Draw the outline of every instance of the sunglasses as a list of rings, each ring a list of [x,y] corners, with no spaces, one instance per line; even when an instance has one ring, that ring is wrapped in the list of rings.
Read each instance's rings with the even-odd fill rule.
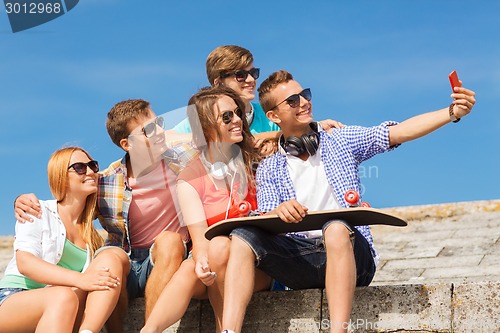
[[[292,108],[297,108],[300,104],[300,98],[301,96],[309,102],[312,98],[312,94],[310,88],[306,88],[299,93],[298,94],[294,94],[290,96],[269,110],[272,110],[276,108],[280,105],[285,102]]]
[[[156,135],[157,133],[157,126],[158,126],[163,129],[164,123],[164,118],[160,116],[153,121],[145,125],[142,129],[143,134],[148,138],[150,138]]]
[[[243,119],[243,113],[241,109],[239,108],[238,108],[234,111],[224,111],[221,115],[222,120],[224,124],[229,124],[233,119],[235,113],[240,119]]]
[[[96,174],[99,170],[99,166],[97,161],[93,160],[92,160],[87,163],[82,162],[78,162],[73,164],[68,167],[68,170],[72,168],[73,168],[76,173],[80,175],[85,175],[87,172],[87,167],[91,169]]]
[[[260,68],[253,68],[249,70],[239,70],[232,72],[227,73],[223,73],[219,76],[223,79],[229,77],[233,75],[235,76],[237,82],[243,82],[247,79],[248,75],[251,75],[256,81],[259,77],[260,73]]]

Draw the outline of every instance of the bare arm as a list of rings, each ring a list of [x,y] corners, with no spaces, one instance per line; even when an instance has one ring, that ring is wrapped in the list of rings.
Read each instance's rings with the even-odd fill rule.
[[[426,135],[451,122],[449,114],[449,108],[447,107],[440,110],[419,115],[411,118],[389,128],[389,137],[391,146],[399,144],[419,138]],[[451,96],[456,99],[452,102],[453,106],[453,112],[457,118],[461,118],[470,113],[476,101],[474,92],[468,89],[461,87],[456,87],[455,92]]]
[[[177,193],[180,206],[184,220],[186,223],[192,240],[193,248],[193,258],[196,263],[195,271],[199,279],[207,286],[213,284],[215,276],[210,270],[208,259],[208,241],[205,237],[205,232],[208,228],[207,221],[204,211],[202,202],[197,191],[188,182],[181,180],[177,184]]]
[[[90,269],[82,273],[70,270],[45,261],[29,252],[18,250],[16,252],[16,262],[20,273],[29,278],[40,283],[52,285],[75,287],[86,291],[103,290],[107,290],[118,286],[119,282],[118,278],[114,275],[106,268]]]

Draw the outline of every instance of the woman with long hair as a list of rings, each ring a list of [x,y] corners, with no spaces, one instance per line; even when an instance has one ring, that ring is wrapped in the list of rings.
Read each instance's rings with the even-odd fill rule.
[[[122,268],[124,261],[129,262],[126,253],[118,249],[101,248],[104,241],[92,224],[95,216],[99,165],[85,150],[77,147],[68,147],[56,151],[51,157],[48,163],[48,181],[54,200],[40,201],[42,214],[40,218],[35,218],[33,223],[17,223],[14,247],[14,256],[7,266],[4,277],[0,281],[0,332],[99,332],[116,305],[120,292],[120,286],[123,276]]]
[[[220,86],[202,89],[189,100],[188,117],[193,133],[193,141],[200,152],[199,157],[192,161],[179,175],[177,185],[178,201],[185,222],[189,230],[192,241],[192,257],[184,261],[162,293],[141,333],[160,332],[182,318],[192,298],[202,299],[208,297],[213,307],[216,318],[217,331],[220,331],[223,295],[224,272],[211,269],[209,257],[209,242],[204,236],[206,229],[211,225],[225,219],[241,216],[240,205],[256,209],[255,188],[253,169],[260,158],[254,149],[253,138],[244,115],[245,105],[238,94],[231,89]],[[269,289],[271,278],[259,271],[256,275],[256,290]],[[226,249],[217,254],[217,261],[227,262],[229,246],[229,239],[217,247]]]

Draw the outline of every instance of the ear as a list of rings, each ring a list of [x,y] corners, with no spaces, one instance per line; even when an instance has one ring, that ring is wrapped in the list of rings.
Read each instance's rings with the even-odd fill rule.
[[[268,119],[277,124],[278,124],[282,121],[281,120],[276,112],[272,110],[266,112],[266,115]]]
[[[132,146],[128,138],[125,138],[120,140],[120,145],[123,150],[127,152],[131,149]]]
[[[220,77],[216,77],[218,78],[214,79],[214,87],[220,86],[224,86],[224,84],[221,78]]]

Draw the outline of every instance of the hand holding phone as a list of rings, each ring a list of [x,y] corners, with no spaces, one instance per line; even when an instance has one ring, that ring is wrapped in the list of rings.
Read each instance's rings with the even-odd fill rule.
[[[461,87],[460,80],[459,82],[458,76],[455,70],[449,74],[449,78],[453,93],[454,91],[455,93],[454,88],[457,87]]]

